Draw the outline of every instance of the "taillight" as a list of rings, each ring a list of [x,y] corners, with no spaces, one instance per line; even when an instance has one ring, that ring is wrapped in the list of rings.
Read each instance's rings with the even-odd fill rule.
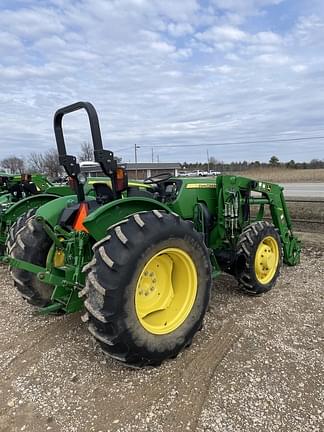
[[[128,183],[128,179],[126,170],[124,168],[118,167],[116,171],[116,191],[119,192],[123,191],[123,190],[127,189]]]

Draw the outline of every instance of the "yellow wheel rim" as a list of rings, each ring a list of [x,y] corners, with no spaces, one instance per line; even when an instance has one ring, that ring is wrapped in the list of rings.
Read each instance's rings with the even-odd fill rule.
[[[138,319],[143,327],[151,333],[159,335],[171,333],[179,327],[187,318],[192,308],[196,298],[197,290],[197,276],[196,267],[192,259],[186,252],[181,249],[175,248],[166,248],[154,255],[145,265],[139,277],[136,288],[135,295],[135,308]]]
[[[275,276],[279,261],[279,248],[278,243],[275,238],[271,236],[266,236],[259,245],[256,252],[255,259],[255,270],[256,278],[260,284],[268,284],[273,278]]]

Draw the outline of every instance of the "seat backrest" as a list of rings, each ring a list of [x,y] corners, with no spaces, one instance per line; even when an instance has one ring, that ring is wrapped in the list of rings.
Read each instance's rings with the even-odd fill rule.
[[[35,183],[31,182],[24,182],[23,184],[23,188],[27,196],[28,195],[34,195],[38,194],[38,191],[36,186]]]
[[[112,190],[107,184],[103,183],[94,183],[93,186],[96,196],[96,200],[98,204],[105,204],[109,202],[113,201],[114,197]]]
[[[23,188],[21,184],[19,183],[20,184],[15,184],[9,188],[9,191],[16,200],[19,200],[23,198]]]

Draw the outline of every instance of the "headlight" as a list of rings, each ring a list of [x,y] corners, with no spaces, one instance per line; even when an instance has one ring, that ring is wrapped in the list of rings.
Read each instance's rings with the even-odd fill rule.
[[[87,181],[87,178],[85,174],[81,173],[80,172],[77,176],[77,178],[80,184],[85,185]]]

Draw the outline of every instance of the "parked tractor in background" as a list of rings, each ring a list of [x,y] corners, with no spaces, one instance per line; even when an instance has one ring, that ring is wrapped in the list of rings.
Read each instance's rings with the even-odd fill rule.
[[[0,257],[4,252],[6,240],[9,233],[10,228],[19,217],[27,214],[30,216],[35,213],[37,208],[59,196],[70,195],[73,189],[66,185],[58,186],[51,183],[45,176],[38,174],[30,174],[14,175],[0,174]],[[20,225],[15,227],[18,229],[24,224],[24,217],[20,221]],[[11,242],[14,237],[14,232],[11,232]]]
[[[289,265],[297,265],[300,255],[300,243],[293,233],[282,187],[268,182],[260,182],[243,177],[221,175],[216,178],[176,178],[167,173],[147,178],[142,185],[129,186],[125,169],[117,164],[111,151],[103,149],[97,113],[90,103],[80,102],[58,110],[53,120],[60,161],[74,185],[74,195],[61,197],[38,208],[35,215],[23,216],[24,223],[18,231],[13,227],[15,237],[5,261],[10,264],[15,286],[26,301],[35,306],[43,313],[58,311],[67,313],[86,309],[82,319],[105,353],[131,366],[159,365],[163,360],[176,356],[182,349],[190,344],[194,335],[201,327],[209,300],[212,282],[223,271],[233,274],[242,289],[250,294],[262,294],[273,288],[279,276],[282,261]],[[93,196],[86,196],[84,186],[86,181],[74,156],[67,155],[62,126],[63,115],[85,108],[89,118],[95,158],[110,181],[95,188]],[[272,222],[263,219],[266,205],[270,210]],[[251,206],[257,206],[256,217],[251,210]],[[19,218],[15,225],[21,224]]]
[[[73,194],[73,188],[66,184],[59,184],[51,183],[45,176],[37,174],[29,175],[24,174],[22,175],[11,175],[8,182],[7,176],[0,176],[0,189],[2,185],[3,195],[0,194],[0,257],[4,255],[6,241],[9,248],[13,242],[16,234],[25,223],[26,219],[33,215],[39,207],[59,197]],[[106,184],[110,185],[110,180],[105,177],[88,177],[84,185],[85,194],[91,196],[95,196],[94,187],[100,188],[100,184]],[[14,224],[19,217],[19,224]]]

